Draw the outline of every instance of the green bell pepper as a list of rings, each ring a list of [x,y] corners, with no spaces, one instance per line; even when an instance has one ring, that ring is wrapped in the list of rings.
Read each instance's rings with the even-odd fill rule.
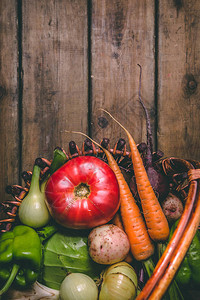
[[[40,269],[42,262],[42,247],[41,242],[39,236],[36,231],[32,228],[24,225],[18,225],[11,231],[5,232],[1,234],[0,239],[0,280],[1,284],[0,296],[8,290],[12,283],[13,283],[18,287],[24,288],[30,285],[36,281],[39,275]]]
[[[185,287],[190,285],[191,284],[197,285],[197,287],[200,283],[200,243],[199,232],[197,231],[186,254],[184,259],[181,264],[175,278],[178,284]],[[170,235],[170,239],[174,231],[178,224],[179,220],[178,221],[174,223],[171,229]]]

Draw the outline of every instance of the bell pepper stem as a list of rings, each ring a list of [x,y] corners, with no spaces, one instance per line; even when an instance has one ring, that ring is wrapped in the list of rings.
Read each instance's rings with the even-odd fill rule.
[[[19,270],[20,266],[16,264],[14,264],[9,278],[6,282],[2,289],[0,291],[0,297],[6,292],[7,292],[10,287],[12,284]]]

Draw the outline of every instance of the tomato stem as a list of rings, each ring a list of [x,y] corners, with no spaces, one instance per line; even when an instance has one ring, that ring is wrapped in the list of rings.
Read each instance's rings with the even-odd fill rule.
[[[79,198],[87,198],[89,196],[90,192],[90,188],[88,184],[86,183],[81,183],[75,187],[74,192],[75,196]]]

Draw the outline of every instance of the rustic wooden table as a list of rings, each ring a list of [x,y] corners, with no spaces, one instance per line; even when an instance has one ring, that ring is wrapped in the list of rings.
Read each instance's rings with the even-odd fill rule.
[[[87,133],[99,142],[104,137],[109,138],[111,147],[121,137],[126,138],[124,132],[107,116],[97,109],[104,108],[110,111],[133,135],[137,143],[146,140],[146,126],[144,113],[138,100],[139,63],[143,67],[141,94],[151,117],[155,149],[161,149],[166,155],[200,160],[199,142],[200,123],[199,119],[200,105],[199,99],[200,51],[200,2],[196,0],[185,1],[171,0],[156,1],[150,0],[89,0],[34,0],[0,0],[0,135],[1,139],[0,156],[0,202],[7,198],[4,190],[6,185],[20,183],[22,171],[32,169],[35,158],[39,156],[51,159],[54,147],[60,146],[67,150],[69,141],[74,140],[81,147],[84,138],[78,135],[66,134],[63,130],[77,130]]]

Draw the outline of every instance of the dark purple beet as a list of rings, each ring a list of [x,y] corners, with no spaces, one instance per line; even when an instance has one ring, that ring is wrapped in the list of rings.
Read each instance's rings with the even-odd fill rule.
[[[151,184],[157,197],[159,200],[160,201],[164,200],[167,196],[169,192],[169,183],[168,179],[162,171],[157,169],[155,165],[154,165],[147,168],[147,173]]]
[[[145,150],[144,150],[142,154],[143,162],[149,178],[151,184],[156,194],[158,199],[161,201],[168,195],[169,191],[169,184],[168,179],[165,175],[161,168],[159,168],[157,163],[157,159],[161,158],[162,154],[162,152],[161,151],[153,152],[153,143],[151,127],[149,113],[148,115],[148,111],[141,98],[141,81],[142,69],[140,65],[139,64],[140,69],[139,90],[139,100],[144,110],[146,119],[147,131],[147,146]],[[134,176],[133,176],[130,183],[130,187],[134,195],[138,194],[137,193],[136,185]]]
[[[149,180],[153,188],[156,195],[160,202],[162,202],[167,196],[169,192],[169,183],[168,179],[162,171],[163,170],[157,170],[156,164],[147,168],[146,167],[147,174],[149,178]],[[136,183],[135,178],[133,175],[132,177],[129,184],[131,190],[133,194],[136,198],[138,197]]]
[[[180,218],[183,212],[184,208],[181,200],[175,194],[171,193],[168,194],[168,195],[162,203],[162,208],[165,215],[169,223],[171,224],[173,223]]]

